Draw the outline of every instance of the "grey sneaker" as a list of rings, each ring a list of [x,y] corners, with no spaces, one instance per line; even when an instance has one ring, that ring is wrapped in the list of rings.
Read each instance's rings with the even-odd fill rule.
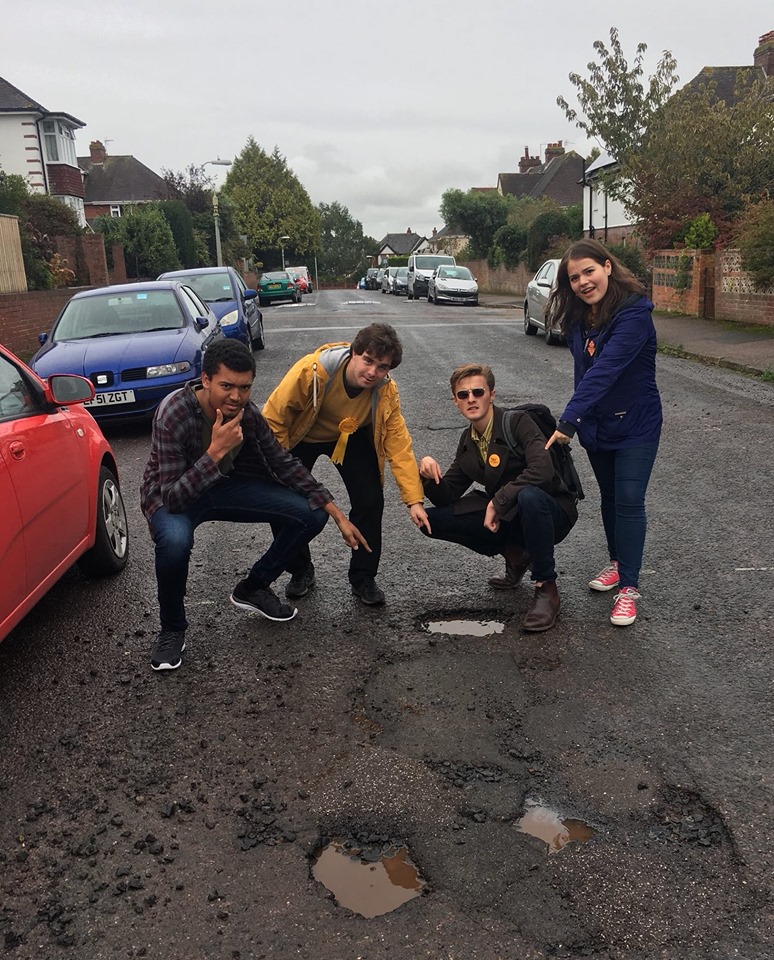
[[[257,588],[250,587],[248,580],[244,579],[237,584],[230,597],[231,602],[239,608],[252,612],[257,612],[267,619],[278,622],[292,620],[297,615],[297,609],[282,602],[269,587]]]
[[[161,629],[152,653],[151,662],[152,669],[156,671],[165,670],[173,670],[179,668],[182,662],[181,655],[185,648],[185,632]]]
[[[310,564],[305,570],[300,573],[292,575],[291,579],[285,587],[285,594],[288,599],[294,599],[303,597],[308,593],[310,588],[314,586],[316,581],[314,564]]]

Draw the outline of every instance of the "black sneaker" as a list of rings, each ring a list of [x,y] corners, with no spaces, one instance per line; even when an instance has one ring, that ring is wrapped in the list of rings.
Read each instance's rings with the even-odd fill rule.
[[[231,602],[240,608],[251,612],[255,612],[272,621],[287,621],[293,619],[297,613],[297,609],[282,602],[269,587],[251,588],[246,578],[236,585],[230,597]]]
[[[151,664],[153,670],[173,670],[179,668],[182,662],[181,655],[185,648],[185,632],[161,629],[152,653]]]
[[[292,575],[291,579],[285,587],[285,594],[288,599],[294,599],[303,597],[308,593],[310,588],[314,586],[316,581],[314,564],[310,564],[305,570],[300,573]]]
[[[363,604],[371,606],[379,606],[385,604],[385,595],[381,589],[376,585],[374,578],[368,578],[356,584],[352,584],[352,592]]]

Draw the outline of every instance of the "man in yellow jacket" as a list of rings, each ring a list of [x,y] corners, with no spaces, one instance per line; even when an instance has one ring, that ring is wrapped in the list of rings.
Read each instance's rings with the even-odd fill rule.
[[[353,551],[348,572],[353,594],[366,605],[375,606],[385,603],[384,593],[375,582],[381,553],[382,535],[384,464],[388,461],[413,524],[430,532],[430,526],[424,507],[424,493],[408,429],[402,414],[397,386],[389,374],[402,361],[402,346],[396,332],[389,324],[375,323],[359,331],[352,343],[331,343],[298,360],[269,397],[262,412],[280,444],[290,451],[311,471],[319,455],[328,456],[337,467],[351,500],[350,520],[362,533],[371,549]],[[315,581],[315,572],[308,546],[288,566],[291,577],[285,592],[290,599],[304,596]]]

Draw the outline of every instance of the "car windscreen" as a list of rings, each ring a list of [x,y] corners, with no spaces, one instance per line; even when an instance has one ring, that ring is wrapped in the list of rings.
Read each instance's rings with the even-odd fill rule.
[[[438,269],[438,277],[448,279],[471,280],[473,279],[471,272],[468,268],[459,266],[451,266],[447,267],[442,267]]]
[[[180,328],[184,326],[184,319],[173,290],[154,290],[95,296],[71,300],[63,312],[53,332],[53,340],[60,341],[141,333]]]
[[[417,269],[428,270],[435,270],[439,265],[446,264],[453,264],[453,258],[446,256],[437,256],[429,255],[427,256],[417,256],[415,259],[415,265]]]
[[[408,268],[405,266],[397,268],[396,277],[403,277],[403,278],[407,277],[408,272]]]
[[[189,286],[206,302],[224,302],[236,299],[229,277],[224,273],[204,273],[200,274],[181,274],[177,278]]]
[[[274,282],[281,281],[287,282],[291,279],[290,275],[285,271],[280,271],[278,272],[264,273],[261,279]]]

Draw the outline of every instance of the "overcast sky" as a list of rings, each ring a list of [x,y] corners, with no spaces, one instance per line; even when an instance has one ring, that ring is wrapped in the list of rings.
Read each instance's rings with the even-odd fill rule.
[[[498,172],[515,172],[526,145],[533,156],[558,139],[584,155],[591,146],[556,105],[557,95],[572,99],[571,70],[585,75],[597,38],[608,42],[610,26],[617,26],[630,65],[638,42],[647,43],[646,77],[666,48],[676,56],[681,82],[687,82],[705,65],[750,65],[759,37],[774,28],[774,7],[770,0],[654,0],[644,4],[594,0],[521,3],[516,0],[392,0],[382,9],[363,0],[308,0],[301,2],[170,0],[28,0],[2,19],[0,75],[49,110],[68,112],[86,123],[78,137],[78,155],[87,155],[89,140],[102,139],[111,154],[131,154],[158,172],[238,155],[250,134],[268,153],[277,145],[315,203],[341,201],[374,239],[409,228],[422,235],[442,226],[438,210],[445,189],[496,185]],[[207,167],[222,182],[225,168]]]

